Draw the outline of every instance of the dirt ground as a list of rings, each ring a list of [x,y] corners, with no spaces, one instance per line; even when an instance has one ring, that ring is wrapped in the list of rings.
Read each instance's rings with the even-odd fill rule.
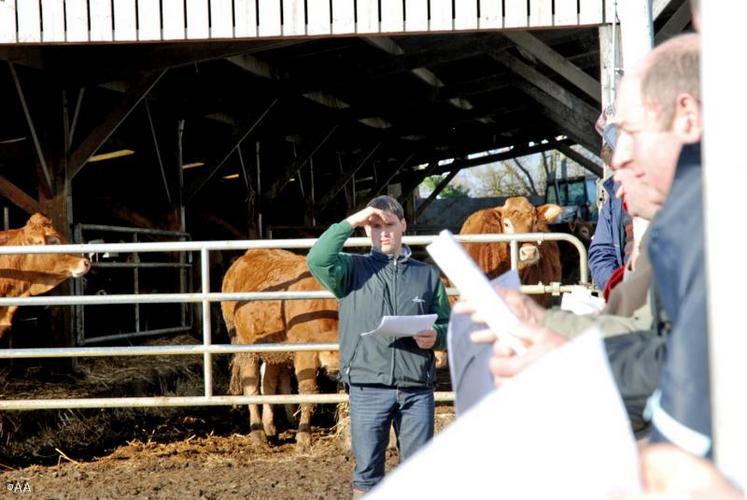
[[[275,447],[261,448],[252,444],[248,437],[239,434],[230,436],[211,436],[166,443],[159,443],[135,441],[117,448],[109,455],[86,462],[71,461],[60,456],[60,464],[50,466],[32,466],[0,473],[0,480],[6,488],[4,497],[15,495],[9,489],[23,490],[27,484],[33,498],[200,498],[212,499],[235,498],[349,498],[349,479],[353,463],[348,453],[342,452],[332,439],[318,441],[309,453],[296,453],[294,444],[290,442]]]
[[[353,459],[346,445],[344,426],[334,426],[335,409],[326,405],[318,412],[313,422],[313,446],[304,453],[295,448],[293,429],[286,429],[268,445],[255,444],[248,436],[248,411],[243,407],[69,410],[0,413],[0,498],[197,498],[216,499],[231,498],[292,499],[319,498],[349,498]],[[195,359],[142,357],[83,360],[75,376],[51,376],[33,368],[14,375],[0,369],[0,399],[26,399],[33,398],[177,395],[197,395],[202,389],[201,366]],[[453,419],[452,406],[437,407],[436,429],[441,429]],[[219,376],[225,370],[217,369],[215,381],[215,394],[224,393],[228,380]],[[397,465],[397,450],[390,449],[387,456],[387,469]]]
[[[74,459],[58,448],[57,464],[52,465],[34,465],[18,468],[4,466],[0,476],[0,484],[4,489],[1,498],[27,497],[32,498],[174,498],[217,499],[240,498],[275,499],[350,499],[350,481],[353,465],[352,455],[344,447],[344,439],[333,430],[316,428],[314,432],[314,444],[308,452],[298,452],[291,432],[282,433],[278,442],[267,446],[254,444],[247,435],[237,434],[222,436],[189,437],[175,441],[161,442],[135,440],[117,447],[105,456]],[[441,428],[453,418],[450,408],[438,408],[437,427]],[[397,465],[398,459],[396,450],[390,449],[387,454],[387,470]]]

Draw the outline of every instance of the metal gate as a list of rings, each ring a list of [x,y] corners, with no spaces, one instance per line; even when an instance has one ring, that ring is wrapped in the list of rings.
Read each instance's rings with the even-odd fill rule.
[[[319,351],[339,350],[338,344],[260,344],[252,345],[212,344],[210,302],[231,301],[334,298],[330,292],[263,292],[217,293],[210,291],[209,252],[219,250],[244,250],[252,248],[270,248],[303,249],[311,247],[316,239],[263,240],[91,244],[37,246],[12,246],[0,247],[0,254],[36,254],[59,253],[87,254],[104,252],[137,253],[164,252],[200,252],[201,292],[140,294],[59,296],[0,298],[0,306],[23,305],[66,305],[81,306],[97,304],[201,303],[202,344],[170,346],[38,348],[0,350],[0,359],[124,356],[203,355],[204,395],[187,397],[133,397],[65,399],[10,400],[0,401],[0,410],[20,410],[86,408],[193,406],[213,406],[243,404],[320,403],[337,403],[348,399],[344,394],[234,396],[213,396],[212,355],[245,352]],[[528,234],[470,235],[458,236],[459,241],[473,243],[510,242],[512,268],[516,268],[518,257],[518,243],[526,241],[568,241],[576,247],[580,254],[582,283],[588,283],[587,251],[578,238],[560,233],[527,233]],[[554,284],[521,286],[526,293],[557,293],[573,290],[573,286]],[[425,245],[434,240],[435,236],[410,236],[402,239],[407,245]],[[345,247],[366,247],[371,244],[369,238],[351,238],[346,242]],[[453,392],[436,392],[436,401],[453,401]]]

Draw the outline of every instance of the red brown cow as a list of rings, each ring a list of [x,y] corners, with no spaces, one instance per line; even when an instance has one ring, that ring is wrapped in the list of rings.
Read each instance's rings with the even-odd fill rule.
[[[503,206],[481,210],[469,216],[460,230],[460,234],[478,234],[548,232],[547,223],[555,219],[562,211],[561,207],[551,204],[535,207],[524,197],[507,198]],[[522,284],[548,283],[560,281],[561,277],[560,257],[557,243],[553,241],[519,243],[518,270]],[[465,249],[491,280],[510,269],[510,251],[508,243],[484,243],[480,244],[464,244]],[[549,295],[534,296],[536,301],[544,305],[549,305]]]
[[[222,303],[223,316],[233,343],[247,344],[270,343],[338,342],[337,302],[331,299],[324,300],[254,301],[243,302],[227,301]],[[290,393],[290,367],[294,368],[301,394],[318,394],[317,371],[321,366],[333,372],[339,369],[338,352],[255,353],[242,353],[235,356],[232,364],[231,389],[232,394],[256,395],[260,393],[260,363],[265,362],[265,372],[261,384],[263,394]],[[319,291],[323,289],[310,274],[304,258],[284,250],[274,249],[248,250],[233,263],[224,277],[222,289],[223,293],[254,291]],[[261,418],[258,405],[250,405],[251,435],[255,440],[265,442],[267,436],[276,435],[271,405],[264,405]],[[302,404],[296,442],[304,447],[310,445],[310,420],[314,405]]]
[[[1,254],[0,259],[0,297],[26,297],[42,294],[54,288],[68,278],[83,276],[90,268],[90,263],[85,257],[63,254]],[[31,216],[23,228],[0,231],[0,246],[52,245],[63,243],[63,239],[46,216],[38,213]],[[0,306],[0,338],[11,326],[12,320],[18,306]]]

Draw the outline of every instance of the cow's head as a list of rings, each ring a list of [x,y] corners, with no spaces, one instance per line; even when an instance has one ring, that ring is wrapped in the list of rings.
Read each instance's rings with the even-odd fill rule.
[[[81,256],[66,254],[30,254],[25,257],[21,270],[29,270],[61,281],[70,277],[80,277],[87,273],[91,265],[89,260]],[[46,216],[36,213],[30,217],[26,224],[20,231],[19,235],[20,239],[19,243],[23,245],[56,245],[65,243],[63,238]]]
[[[587,248],[590,244],[594,233],[594,225],[581,219],[576,218],[569,223],[569,227],[572,234],[578,238]]]
[[[539,232],[547,232],[547,223],[552,221],[562,212],[562,208],[557,205],[549,204],[534,207],[526,197],[512,197],[507,199],[503,206],[496,209],[501,219],[502,231],[507,234]],[[541,242],[524,242],[520,244],[519,255],[519,269],[536,264],[540,258],[540,252],[538,246]]]

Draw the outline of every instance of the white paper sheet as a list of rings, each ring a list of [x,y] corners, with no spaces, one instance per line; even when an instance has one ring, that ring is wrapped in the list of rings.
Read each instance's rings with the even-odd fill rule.
[[[488,325],[505,344],[509,346],[517,353],[525,353],[525,348],[519,340],[508,333],[518,325],[518,319],[495,291],[484,274],[478,267],[455,238],[449,230],[443,230],[439,235],[426,249],[440,268],[459,290],[461,295],[474,304],[476,309],[485,320]]]
[[[457,415],[461,415],[488,394],[494,389],[493,377],[488,368],[488,363],[492,353],[492,344],[476,344],[470,340],[470,335],[473,331],[484,329],[486,325],[474,323],[468,314],[457,314],[452,312],[448,326],[447,341],[447,349],[452,386],[455,393],[455,406]],[[491,281],[492,285],[516,290],[520,289],[520,279],[516,270],[511,270]]]
[[[600,312],[604,308],[605,304],[604,299],[593,295],[590,290],[583,287],[576,287],[571,292],[567,292],[562,295],[561,305],[561,309],[573,312],[574,314],[581,315],[592,314]]]
[[[437,314],[429,314],[427,315],[393,316],[384,316],[376,329],[371,331],[362,333],[362,336],[372,335],[396,337],[406,337],[413,336],[419,332],[432,329],[437,318]]]
[[[366,499],[415,498],[442,499],[467,498],[546,498],[591,499],[606,498],[609,493],[639,491],[637,450],[623,405],[612,377],[599,332],[591,331],[543,357],[512,380],[490,394],[436,437],[416,455],[395,469]]]

